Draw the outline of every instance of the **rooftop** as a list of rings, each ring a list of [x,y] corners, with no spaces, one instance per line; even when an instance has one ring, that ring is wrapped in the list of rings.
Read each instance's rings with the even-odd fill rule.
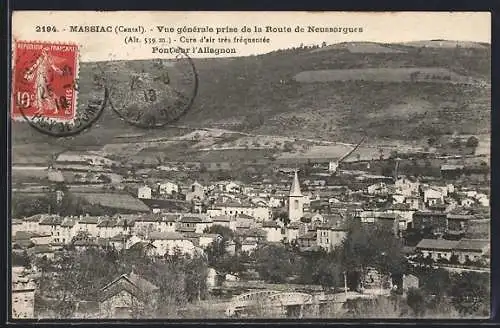
[[[183,235],[176,232],[164,232],[154,231],[149,234],[149,238],[147,239],[154,240],[184,240],[185,238]]]
[[[439,250],[453,250],[458,245],[459,241],[448,240],[442,239],[422,239],[418,244],[415,249]]]
[[[458,242],[458,243],[455,248],[456,250],[467,251],[482,251],[490,247],[490,242],[489,240],[479,239],[463,239]]]

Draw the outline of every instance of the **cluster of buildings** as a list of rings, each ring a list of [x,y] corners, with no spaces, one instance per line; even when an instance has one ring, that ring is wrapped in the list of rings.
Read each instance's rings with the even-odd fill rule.
[[[304,250],[332,250],[341,244],[348,232],[349,221],[357,219],[368,228],[372,225],[384,228],[403,240],[410,231],[426,231],[430,233],[412,248],[410,255],[421,254],[434,260],[457,258],[457,263],[468,264],[489,257],[489,232],[482,227],[489,227],[489,195],[479,188],[465,188],[448,183],[403,177],[390,178],[378,176],[356,175],[349,177],[359,188],[342,185],[333,185],[321,175],[305,177],[302,184],[308,190],[302,191],[297,170],[283,170],[281,180],[263,179],[247,185],[237,181],[221,181],[205,186],[195,181],[187,186],[171,181],[162,181],[138,186],[136,197],[129,195],[130,201],[121,201],[123,206],[137,201],[137,206],[126,212],[112,216],[91,216],[65,217],[55,214],[41,214],[12,220],[12,251],[32,256],[52,258],[65,245],[71,244],[78,249],[93,247],[112,247],[116,249],[145,249],[150,256],[161,256],[178,250],[187,254],[204,251],[207,246],[221,239],[220,235],[210,232],[212,226],[222,226],[232,230],[236,238],[226,246],[230,252],[252,252],[262,243],[290,243]],[[15,277],[19,293],[31,293],[30,284],[22,285],[23,278]],[[174,210],[167,201],[189,204],[181,210]],[[133,283],[135,278],[126,276],[118,278],[125,283]],[[103,197],[87,193],[86,197],[93,195],[96,202],[102,204]],[[120,201],[108,197],[109,206],[117,205]],[[16,307],[18,318],[29,312]],[[86,158],[82,161],[90,163],[91,159]],[[336,166],[327,169],[338,170]]]

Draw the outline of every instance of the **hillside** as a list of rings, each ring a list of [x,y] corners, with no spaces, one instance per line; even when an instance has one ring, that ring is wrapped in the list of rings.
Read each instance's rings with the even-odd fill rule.
[[[257,56],[221,59],[197,59],[195,62],[199,77],[199,92],[191,110],[178,124],[200,127],[218,127],[251,133],[352,142],[359,140],[361,131],[369,136],[371,141],[381,139],[399,140],[403,142],[420,139],[433,134],[449,134],[453,133],[476,134],[490,132],[490,49],[482,45],[474,46],[466,44],[459,47],[423,47],[406,44],[341,46],[316,49],[290,49]],[[17,144],[55,143],[62,147],[104,145],[115,136],[134,133],[144,133],[144,138],[178,136],[179,130],[170,127],[146,132],[129,126],[117,118],[107,107],[104,115],[92,130],[71,140],[55,141],[31,131],[22,123],[13,123],[14,157]],[[114,79],[123,80],[131,73],[123,68],[124,62],[101,63],[105,71],[114,71]],[[89,83],[99,71],[94,63],[82,63],[80,71],[80,84]],[[296,77],[319,70],[328,71],[332,78],[302,81]],[[147,61],[136,61],[126,65],[136,70],[154,71],[154,63]],[[427,77],[414,79],[409,74],[416,71],[426,72]],[[389,74],[390,78],[380,78],[379,71]],[[407,72],[390,69],[408,68]],[[345,69],[357,69],[350,73]]]

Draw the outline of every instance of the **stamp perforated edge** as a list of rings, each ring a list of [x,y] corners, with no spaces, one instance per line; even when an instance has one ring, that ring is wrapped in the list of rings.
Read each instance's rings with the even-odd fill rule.
[[[28,118],[23,115],[20,115],[16,117],[13,114],[14,107],[15,103],[14,89],[15,83],[15,74],[16,64],[15,60],[17,47],[16,46],[18,42],[29,43],[43,43],[55,45],[70,45],[76,47],[75,64],[74,83],[77,83],[77,87],[74,91],[74,114],[71,120],[51,118],[49,120],[57,122],[74,123],[77,116],[76,112],[78,107],[79,79],[79,75],[81,56],[81,45],[75,42],[71,41],[58,41],[36,40],[31,40],[13,39],[11,47],[12,47],[11,56],[11,92],[10,99],[11,103],[9,108],[11,120],[22,122],[26,122]]]

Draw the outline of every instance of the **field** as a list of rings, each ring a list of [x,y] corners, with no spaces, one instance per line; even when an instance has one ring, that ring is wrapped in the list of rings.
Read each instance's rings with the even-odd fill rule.
[[[245,139],[225,145],[223,139],[201,137],[185,147],[185,153],[189,154],[191,149],[218,147],[280,148],[284,138],[302,138],[349,143],[356,143],[365,134],[374,142],[397,141],[402,144],[436,135],[451,134],[488,134],[490,130],[490,90],[488,86],[471,84],[437,83],[426,81],[412,82],[409,75],[416,70],[450,75],[450,81],[480,80],[490,83],[491,52],[488,47],[464,44],[461,48],[425,48],[400,44],[353,43],[335,47],[326,47],[312,53],[310,49],[286,49],[263,55],[226,59],[202,59],[195,62],[199,78],[199,91],[192,108],[177,124],[191,128],[226,127],[232,130],[276,137],[274,138]],[[157,138],[167,139],[181,135],[189,135],[189,130],[171,127],[149,130],[134,128],[119,119],[107,105],[99,122],[88,131],[73,138],[57,139],[41,135],[21,123],[12,123],[13,160],[27,163],[49,157],[56,150],[96,147],[118,143],[129,143],[116,136],[142,134],[134,138],[138,143]],[[114,74],[114,79],[122,83],[130,78],[125,66],[148,73],[155,72],[155,63],[151,61],[134,61],[133,63],[115,62],[99,63]],[[82,63],[79,82],[83,90],[90,90],[94,80],[101,72],[95,63]],[[327,81],[323,83],[298,83],[293,78],[308,71],[315,75],[315,71],[327,71]],[[105,147],[105,154],[132,156],[138,154],[144,147],[133,149],[128,144]],[[157,155],[175,157],[177,152],[170,153],[172,147],[162,148],[156,149]],[[79,95],[82,104],[97,95],[97,91]],[[386,52],[385,48],[396,49],[400,52]]]

